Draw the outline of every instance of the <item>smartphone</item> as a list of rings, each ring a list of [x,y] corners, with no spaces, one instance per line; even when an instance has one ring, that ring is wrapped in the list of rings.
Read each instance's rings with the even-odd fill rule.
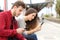
[[[41,27],[44,23],[43,21],[41,24]]]

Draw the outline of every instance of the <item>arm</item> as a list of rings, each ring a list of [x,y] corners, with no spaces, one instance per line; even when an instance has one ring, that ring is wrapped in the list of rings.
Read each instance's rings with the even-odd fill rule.
[[[18,24],[19,29],[20,28],[25,28],[26,23],[25,25],[24,15],[21,16],[17,17],[16,16],[16,20]]]
[[[9,29],[5,29],[6,25],[6,23],[4,18],[1,14],[0,16],[0,36],[6,36],[4,37],[12,36],[16,34],[16,29],[11,30]]]
[[[23,35],[19,34],[17,34],[16,37],[20,40],[26,40],[26,39]]]
[[[41,28],[39,24],[37,27],[29,31],[24,31],[28,34],[31,34],[40,30],[41,30]]]
[[[14,30],[9,29],[5,29],[6,27],[6,22],[3,16],[1,14],[0,16],[0,36],[3,37],[7,37],[17,35],[19,34],[19,37],[17,38],[21,39],[25,39],[24,38],[22,35],[22,34],[24,31],[24,29],[23,28],[13,29]],[[22,37],[23,38],[21,38],[21,37]]]

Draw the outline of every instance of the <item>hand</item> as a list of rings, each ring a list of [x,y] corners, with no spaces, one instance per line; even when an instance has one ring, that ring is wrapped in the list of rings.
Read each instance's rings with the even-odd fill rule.
[[[26,40],[28,39],[23,39]]]
[[[17,33],[21,34],[26,30],[23,28],[20,28],[16,29]]]
[[[27,35],[29,34],[29,31],[24,31],[24,34]]]

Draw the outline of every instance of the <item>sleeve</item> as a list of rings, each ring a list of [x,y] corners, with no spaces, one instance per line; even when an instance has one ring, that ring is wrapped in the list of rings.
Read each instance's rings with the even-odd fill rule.
[[[21,34],[17,34],[16,37],[20,40],[25,40],[26,38]]]
[[[19,27],[21,28],[25,28],[25,24],[26,26],[23,14],[22,16],[16,17],[15,17]]]
[[[16,34],[16,29],[10,30],[11,29],[6,29],[5,30],[6,24],[4,17],[0,15],[0,36],[4,37],[5,35],[5,37],[12,36]]]

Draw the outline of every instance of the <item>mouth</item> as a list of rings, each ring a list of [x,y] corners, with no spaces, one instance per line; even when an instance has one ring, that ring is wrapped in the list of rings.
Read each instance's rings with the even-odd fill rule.
[[[19,13],[18,16],[20,15]]]
[[[28,20],[31,21],[31,20],[32,19]]]

